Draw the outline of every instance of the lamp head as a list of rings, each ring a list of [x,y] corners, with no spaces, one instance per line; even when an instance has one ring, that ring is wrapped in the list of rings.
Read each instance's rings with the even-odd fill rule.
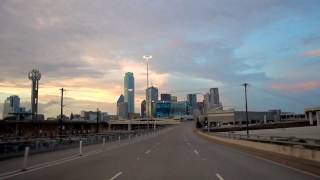
[[[28,73],[28,78],[33,81],[39,81],[41,78],[41,74],[39,70],[34,69]]]

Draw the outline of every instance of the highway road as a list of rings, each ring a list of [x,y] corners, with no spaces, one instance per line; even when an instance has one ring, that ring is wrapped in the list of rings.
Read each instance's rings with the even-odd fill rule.
[[[111,148],[102,150],[98,148],[92,153],[85,153],[82,157],[77,157],[58,163],[49,163],[43,166],[26,171],[12,174],[4,178],[20,180],[114,180],[116,179],[141,180],[188,179],[232,180],[245,179],[250,179],[254,180],[261,179],[280,180],[289,179],[287,180],[319,179],[319,178],[306,173],[259,158],[241,151],[222,145],[207,141],[193,132],[193,123],[183,123],[172,128],[169,128],[151,137],[138,141],[133,141],[132,143],[116,147],[114,144]]]

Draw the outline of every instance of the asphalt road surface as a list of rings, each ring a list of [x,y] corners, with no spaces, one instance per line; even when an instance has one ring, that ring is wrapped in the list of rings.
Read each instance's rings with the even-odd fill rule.
[[[200,137],[193,132],[194,123],[185,123],[169,128],[151,137],[140,140],[134,139],[132,143],[116,147],[116,145],[103,150],[99,148],[92,152],[83,154],[83,156],[71,158],[64,161],[54,162],[22,172],[15,173],[2,178],[22,180],[106,180],[110,179],[147,180],[157,179],[161,180],[172,179],[177,180],[181,179],[185,180],[187,179],[198,180],[202,179],[219,180],[226,180],[249,179],[256,180],[260,179],[281,180],[289,179],[288,180],[318,179],[320,178],[305,173],[301,171],[286,167],[251,155],[232,148],[210,142]]]

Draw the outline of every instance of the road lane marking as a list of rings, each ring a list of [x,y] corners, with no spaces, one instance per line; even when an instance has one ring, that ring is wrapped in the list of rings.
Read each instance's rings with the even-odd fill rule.
[[[218,173],[216,173],[216,177],[217,176],[219,180],[224,180],[224,178]]]
[[[194,150],[194,153],[197,155],[199,155],[199,152],[196,150]]]
[[[144,153],[147,154],[148,154],[152,151],[150,150],[149,150]]]
[[[114,180],[119,177],[122,173],[121,171],[119,172],[115,175],[108,180]]]

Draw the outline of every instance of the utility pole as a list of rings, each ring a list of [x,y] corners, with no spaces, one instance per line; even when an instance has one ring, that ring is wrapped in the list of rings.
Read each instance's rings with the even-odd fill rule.
[[[60,89],[61,93],[61,97],[60,112],[60,118],[59,129],[59,133],[61,137],[63,130],[63,110],[64,104],[63,106],[64,91],[67,91],[63,88]]]
[[[97,112],[96,125],[96,133],[99,133],[99,110],[97,107]]]
[[[247,138],[249,135],[249,129],[248,125],[249,127],[248,113],[247,98],[247,87],[249,84],[248,83],[245,83],[241,85],[244,86],[245,90],[245,99],[246,113],[246,128]]]

